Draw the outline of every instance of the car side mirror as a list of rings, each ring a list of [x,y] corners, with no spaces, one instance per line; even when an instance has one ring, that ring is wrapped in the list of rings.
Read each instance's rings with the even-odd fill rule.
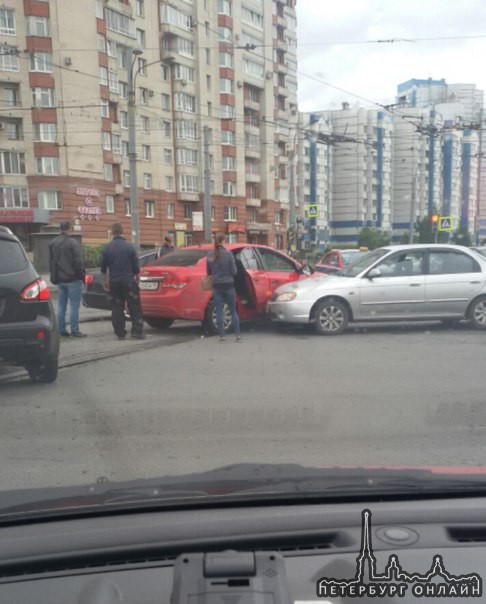
[[[376,268],[372,268],[367,274],[366,277],[369,279],[380,277],[382,273],[381,273],[380,269]]]

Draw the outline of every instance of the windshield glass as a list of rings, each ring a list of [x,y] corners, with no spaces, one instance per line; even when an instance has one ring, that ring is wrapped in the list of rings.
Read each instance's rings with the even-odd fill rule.
[[[115,482],[171,479],[171,497],[208,498],[249,482],[253,497],[260,486],[300,497],[308,483],[297,482],[297,466],[329,471],[325,478],[339,491],[331,472],[372,469],[486,467],[486,251],[486,68],[486,0],[5,0],[0,9],[0,228],[0,253],[0,513],[5,492],[22,490],[21,498],[43,498],[29,490],[85,486],[86,498],[68,497],[74,506],[87,503],[91,486],[123,505],[129,498],[112,496]],[[280,466],[266,482],[257,464]],[[163,495],[152,482],[141,498]],[[352,477],[364,494],[369,480]]]
[[[346,267],[340,271],[337,272],[338,275],[348,277],[354,277],[370,266],[380,258],[386,254],[390,251],[386,249],[378,249],[370,252],[364,252],[362,257],[361,254],[357,259],[353,261]]]

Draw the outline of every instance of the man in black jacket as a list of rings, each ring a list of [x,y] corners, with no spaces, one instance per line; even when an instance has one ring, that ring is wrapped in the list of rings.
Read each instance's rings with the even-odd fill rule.
[[[49,246],[49,255],[50,277],[52,283],[58,285],[58,323],[61,337],[86,337],[79,331],[79,312],[83,282],[85,277],[85,268],[81,246],[77,240],[70,236],[71,225],[67,221],[60,224],[61,234],[52,241]],[[70,308],[70,325],[71,333],[67,332],[65,318],[68,300]]]
[[[140,339],[144,339],[143,328],[143,317],[141,308],[138,283],[139,265],[137,253],[134,246],[122,238],[123,230],[122,224],[116,223],[112,227],[113,240],[103,248],[101,263],[101,272],[105,289],[109,290],[112,307],[112,323],[115,333],[119,339],[124,339],[126,335],[126,325],[124,312],[125,304],[127,304],[132,324],[131,337]],[[109,271],[109,280],[107,275]]]

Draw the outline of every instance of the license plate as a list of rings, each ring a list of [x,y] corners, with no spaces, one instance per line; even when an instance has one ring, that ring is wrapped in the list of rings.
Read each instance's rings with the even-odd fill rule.
[[[139,285],[140,289],[145,290],[155,290],[158,288],[158,284],[157,282],[153,282],[147,281],[149,282],[140,281]]]

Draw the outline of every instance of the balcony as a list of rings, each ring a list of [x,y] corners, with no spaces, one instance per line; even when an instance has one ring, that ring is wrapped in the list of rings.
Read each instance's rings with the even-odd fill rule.
[[[248,222],[247,225],[247,231],[261,232],[263,231],[268,233],[271,229],[271,225],[267,223],[253,222]]]
[[[261,153],[260,148],[256,147],[245,147],[245,157],[255,159],[260,159],[261,155]]]
[[[245,97],[244,100],[244,107],[258,111],[260,110],[260,102]]]
[[[181,202],[188,203],[196,203],[200,201],[200,194],[198,193],[188,192],[178,191],[177,196],[177,200]]]
[[[261,181],[261,177],[259,173],[246,172],[245,175],[245,181],[248,183],[260,183]]]
[[[261,201],[261,199],[251,198],[247,198],[246,203],[247,207],[253,207],[260,208],[262,204]]]

